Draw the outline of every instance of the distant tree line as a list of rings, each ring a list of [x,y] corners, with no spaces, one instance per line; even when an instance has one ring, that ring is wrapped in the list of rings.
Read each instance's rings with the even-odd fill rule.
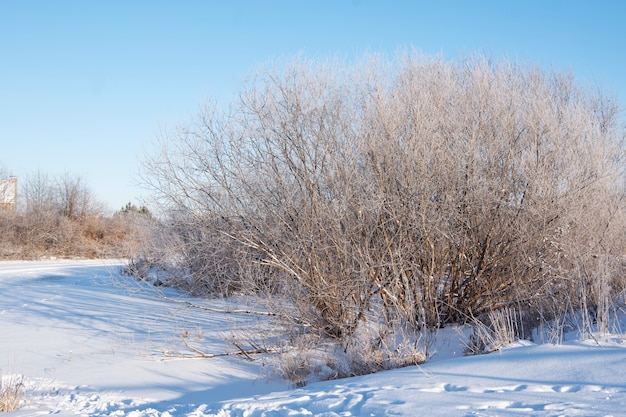
[[[95,258],[130,257],[136,245],[135,240],[152,216],[146,207],[138,208],[130,203],[110,217],[106,215],[104,205],[99,202],[81,177],[67,174],[55,178],[38,171],[19,180],[18,207],[13,211],[0,211],[0,259],[37,259],[43,257],[74,257]]]

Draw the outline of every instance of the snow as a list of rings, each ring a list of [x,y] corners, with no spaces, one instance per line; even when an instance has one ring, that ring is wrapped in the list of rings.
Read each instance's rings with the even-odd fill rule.
[[[525,343],[487,355],[465,357],[459,354],[461,347],[451,333],[439,340],[437,354],[426,364],[364,376],[311,384],[303,388],[290,389],[284,382],[268,379],[265,360],[249,361],[233,356],[204,359],[181,359],[182,355],[194,354],[182,344],[180,335],[186,332],[190,344],[207,353],[219,353],[236,351],[227,341],[230,332],[241,328],[236,315],[196,309],[175,301],[184,297],[171,290],[156,289],[119,273],[123,261],[43,261],[39,262],[0,262],[0,368],[5,379],[23,374],[25,381],[25,405],[18,411],[6,413],[6,417],[47,415],[66,416],[287,416],[304,415],[339,416],[421,415],[429,416],[626,416],[626,341],[619,335],[597,341],[570,341],[560,345],[537,345]],[[197,299],[193,303],[228,309],[228,302]]]

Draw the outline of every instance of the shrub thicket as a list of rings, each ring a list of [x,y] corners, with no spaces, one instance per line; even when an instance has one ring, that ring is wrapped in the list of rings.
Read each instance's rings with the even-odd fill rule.
[[[138,208],[130,204],[123,208],[112,216],[105,216],[101,207],[79,177],[66,176],[56,181],[50,181],[47,176],[41,173],[37,173],[21,181],[22,186],[19,193],[19,207],[14,210],[0,210],[0,259],[38,259],[43,257],[122,258],[136,255],[141,234],[146,230],[151,220],[151,215],[145,207]]]
[[[409,55],[392,63],[375,59],[354,67],[297,60],[285,66],[259,71],[225,114],[212,107],[203,108],[192,122],[164,134],[158,151],[145,161],[145,181],[156,193],[165,219],[157,257],[189,272],[184,278],[211,293],[246,291],[270,295],[268,302],[293,332],[337,341],[356,363],[367,361],[366,372],[384,367],[410,343],[414,352],[420,342],[415,331],[456,323],[505,308],[548,320],[569,309],[601,304],[624,287],[625,222],[624,131],[616,102],[596,91],[578,86],[571,76],[507,62],[495,62],[479,57],[453,63]]]

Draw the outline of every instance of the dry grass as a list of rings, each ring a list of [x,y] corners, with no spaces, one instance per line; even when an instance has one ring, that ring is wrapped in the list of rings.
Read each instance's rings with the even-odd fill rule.
[[[465,353],[469,355],[487,353],[498,350],[512,344],[524,334],[524,321],[522,315],[512,308],[503,308],[503,309],[491,311],[486,315],[485,320],[473,319],[474,325],[474,329],[472,334],[465,344]]]
[[[24,385],[24,377],[19,375],[14,375],[3,377],[0,369],[0,412],[9,412],[14,411],[20,408],[22,401],[22,396]]]

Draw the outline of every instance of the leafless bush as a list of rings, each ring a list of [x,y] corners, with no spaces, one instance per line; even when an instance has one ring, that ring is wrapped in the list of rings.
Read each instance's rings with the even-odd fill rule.
[[[391,334],[400,329],[426,330],[509,308],[524,309],[553,318],[562,316],[560,305],[575,308],[605,300],[618,276],[617,259],[624,256],[624,128],[619,122],[617,104],[598,93],[578,87],[571,76],[478,57],[455,63],[408,54],[394,63],[371,59],[350,69],[334,63],[317,64],[300,58],[285,66],[259,71],[226,114],[208,106],[188,125],[179,127],[161,137],[158,151],[145,160],[145,181],[154,191],[164,214],[165,246],[158,249],[190,270],[192,281],[204,284],[209,292],[250,291],[262,294],[266,288],[283,303],[270,304],[281,319],[322,339],[336,341],[346,352],[361,345],[355,341],[371,314],[381,318]]]

